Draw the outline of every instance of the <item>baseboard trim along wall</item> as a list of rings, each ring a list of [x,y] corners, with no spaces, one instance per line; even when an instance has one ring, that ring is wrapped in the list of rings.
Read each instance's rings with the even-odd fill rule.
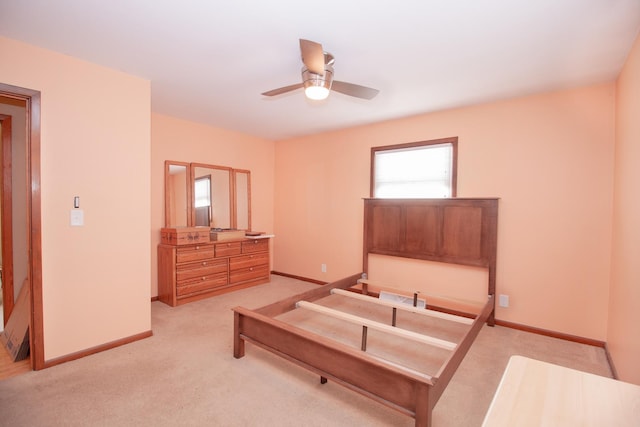
[[[594,346],[597,347],[606,348],[606,343],[602,341],[592,339],[543,329],[520,324],[496,319],[495,323],[500,326],[507,327],[537,334],[565,340]]]
[[[71,354],[53,359],[45,361],[43,369],[49,368],[64,363],[114,348],[153,336],[153,332],[150,330],[138,334],[107,343]]]
[[[324,285],[328,283],[328,282],[318,280],[304,277],[276,271],[271,271],[271,274],[278,275],[303,281],[312,283],[320,285]]]

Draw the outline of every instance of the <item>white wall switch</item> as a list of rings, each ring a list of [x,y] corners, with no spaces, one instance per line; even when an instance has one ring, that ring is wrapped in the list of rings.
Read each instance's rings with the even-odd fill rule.
[[[84,224],[84,215],[83,210],[78,209],[74,209],[70,211],[70,225],[73,226],[83,226]]]

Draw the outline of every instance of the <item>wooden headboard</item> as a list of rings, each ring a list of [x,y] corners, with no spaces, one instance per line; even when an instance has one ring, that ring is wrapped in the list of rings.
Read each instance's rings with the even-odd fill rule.
[[[496,268],[498,198],[450,198],[446,199],[364,199],[364,234],[363,271],[368,274],[368,254],[378,254],[473,266],[486,267],[488,271],[488,295],[494,295]]]

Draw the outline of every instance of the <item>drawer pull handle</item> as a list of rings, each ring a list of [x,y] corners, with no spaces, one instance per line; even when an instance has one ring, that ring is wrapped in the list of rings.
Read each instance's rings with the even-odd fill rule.
[[[201,263],[203,264],[201,265],[206,266],[207,264],[207,262],[205,261]]]
[[[195,249],[198,250],[201,248],[198,246],[196,246]]]
[[[206,280],[206,276],[203,276],[205,277],[202,277],[201,281],[202,279],[202,281]]]
[[[251,266],[250,271],[253,271],[255,269],[252,267]]]

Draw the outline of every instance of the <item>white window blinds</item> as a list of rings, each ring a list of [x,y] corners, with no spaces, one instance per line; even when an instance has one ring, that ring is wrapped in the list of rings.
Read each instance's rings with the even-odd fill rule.
[[[374,197],[379,198],[446,198],[451,197],[452,192],[453,146],[450,142],[449,143],[376,151],[374,157]]]

